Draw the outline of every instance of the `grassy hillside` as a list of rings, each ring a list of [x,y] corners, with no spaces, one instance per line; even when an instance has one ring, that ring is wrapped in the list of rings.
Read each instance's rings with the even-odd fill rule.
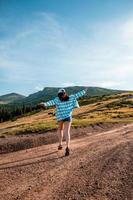
[[[25,98],[25,96],[15,93],[12,93],[8,94],[0,96],[0,104],[5,104],[12,103],[12,102],[17,100],[21,100]]]
[[[19,116],[25,115],[25,114],[33,111],[34,112],[38,112],[37,108],[37,104],[43,101],[44,102],[45,102],[56,97],[58,92],[59,88],[53,87],[47,87],[43,89],[43,90],[36,93],[32,94],[27,97],[13,93],[7,95],[1,96],[0,109],[0,122],[11,120]],[[88,88],[87,92],[83,97],[82,99],[87,99],[91,97],[97,97],[98,99],[104,95],[117,94],[122,93],[122,91],[116,90],[104,89],[106,88],[93,87],[75,86],[73,87],[67,87],[65,88],[67,92],[69,95],[74,94],[84,89]]]
[[[79,103],[81,107],[80,109],[75,109],[73,113],[73,121],[72,125],[73,127],[86,126],[95,124],[106,123],[114,123],[133,122],[133,93],[129,92],[131,93],[124,93],[120,94],[108,95],[100,97],[93,97],[79,100]],[[55,118],[54,112],[55,112],[54,108],[51,108],[47,110],[43,110],[40,112],[32,115],[19,118],[15,121],[11,121],[5,122],[0,124],[0,135],[15,134],[39,133],[45,132],[49,130],[52,130],[57,128],[57,124]]]
[[[58,93],[59,88],[55,87],[47,87],[43,89],[43,90],[30,95],[27,97],[19,101],[15,101],[14,103],[19,104],[17,103],[21,104],[23,103],[26,104],[33,104],[33,105],[38,103],[39,102],[43,101],[47,101],[57,96],[57,91]],[[117,94],[122,92],[123,91],[115,90],[108,89],[96,87],[88,87],[88,90],[85,96],[86,98],[96,96],[100,96],[112,94]],[[77,92],[84,89],[86,87],[82,86],[75,86],[73,87],[67,87],[65,88],[67,92],[69,95]]]

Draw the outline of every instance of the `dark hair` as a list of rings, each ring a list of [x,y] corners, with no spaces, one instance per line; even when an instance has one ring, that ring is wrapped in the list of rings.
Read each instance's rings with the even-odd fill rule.
[[[67,93],[65,97],[63,97],[64,93],[58,93],[58,98],[59,96],[60,101],[68,101],[69,99],[69,95],[68,97]]]

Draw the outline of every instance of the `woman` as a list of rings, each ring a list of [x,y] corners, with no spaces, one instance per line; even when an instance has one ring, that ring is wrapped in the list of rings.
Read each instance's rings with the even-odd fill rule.
[[[59,89],[58,93],[58,97],[54,98],[54,99],[44,103],[41,103],[39,104],[45,108],[46,108],[50,106],[56,106],[56,118],[59,125],[58,132],[57,130],[59,141],[58,151],[62,149],[63,131],[65,136],[66,144],[65,156],[68,156],[70,152],[70,129],[72,121],[72,112],[74,108],[79,108],[79,105],[77,99],[82,96],[86,93],[87,89],[81,91],[73,95],[68,96],[68,95],[65,90],[66,89]]]

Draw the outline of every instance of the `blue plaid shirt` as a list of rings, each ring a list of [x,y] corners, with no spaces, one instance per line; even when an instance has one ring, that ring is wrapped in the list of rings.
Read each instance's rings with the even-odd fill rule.
[[[78,103],[77,99],[85,94],[87,92],[84,90],[81,91],[75,94],[69,96],[69,100],[67,101],[59,101],[61,100],[57,97],[52,100],[49,101],[44,103],[45,106],[47,107],[54,106],[55,104],[56,108],[56,117],[57,121],[59,121],[72,116],[72,112],[74,108],[78,108],[80,107]]]

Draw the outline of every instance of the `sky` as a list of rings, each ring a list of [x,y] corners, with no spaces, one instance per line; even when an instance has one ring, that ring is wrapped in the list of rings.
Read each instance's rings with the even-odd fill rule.
[[[133,90],[133,0],[18,0],[0,0],[0,95],[14,92],[26,95],[42,90],[45,87],[63,87],[79,85],[103,87],[107,88],[127,90]]]

